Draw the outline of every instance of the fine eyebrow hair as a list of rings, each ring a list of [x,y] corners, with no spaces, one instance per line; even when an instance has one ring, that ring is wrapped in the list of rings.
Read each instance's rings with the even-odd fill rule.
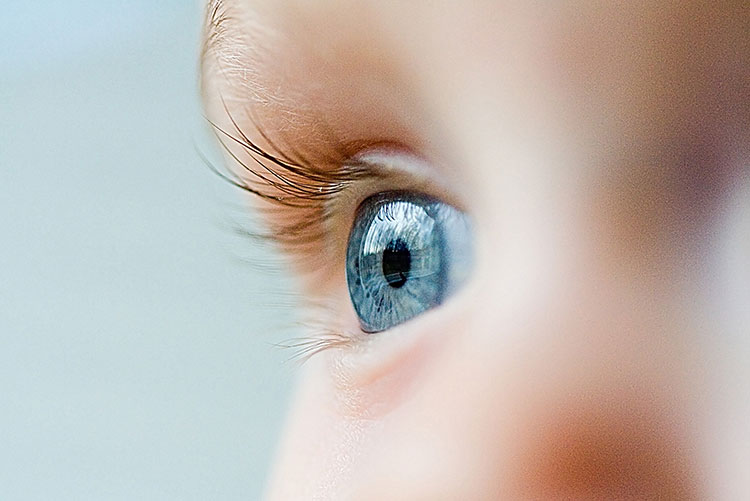
[[[251,97],[260,102],[269,102],[268,88],[263,85],[262,74],[272,68],[268,66],[270,52],[276,49],[278,43],[274,38],[275,32],[265,18],[261,20],[252,9],[245,9],[233,1],[219,0],[208,0],[204,16],[199,58],[200,88],[206,104],[217,96],[207,94],[208,86],[222,88],[222,99],[243,101]]]
[[[229,18],[227,9],[224,0],[209,0],[205,9],[204,29],[201,52],[201,62],[205,61],[207,54],[218,47],[226,37],[228,31],[227,26]]]

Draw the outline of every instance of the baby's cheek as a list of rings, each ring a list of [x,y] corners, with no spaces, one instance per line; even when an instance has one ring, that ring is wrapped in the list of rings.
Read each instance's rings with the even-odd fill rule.
[[[266,498],[270,500],[309,499],[340,499],[342,489],[350,479],[352,460],[362,454],[365,422],[349,417],[330,371],[329,359],[324,353],[308,361],[300,374],[299,383],[284,429],[284,433],[268,486]]]
[[[503,315],[502,306],[486,301],[467,311],[466,318],[444,325],[456,334],[433,357],[408,398],[381,420],[368,451],[354,469],[352,485],[359,487],[352,499],[481,499],[572,496],[578,498],[624,496],[689,499],[697,496],[700,480],[697,475],[701,452],[694,440],[701,419],[694,411],[700,406],[700,386],[694,386],[700,369],[685,343],[669,344],[682,333],[657,318],[660,304],[645,312],[645,319],[608,309],[609,318],[586,313],[586,302],[577,302],[581,310],[562,311],[551,304],[553,311],[535,317]],[[634,305],[622,297],[623,311]]]
[[[350,499],[488,499],[536,496],[590,498],[620,496],[687,499],[698,497],[701,451],[698,443],[704,372],[695,341],[696,335],[678,304],[661,296],[624,291],[582,272],[582,282],[570,295],[538,299],[534,309],[519,308],[496,280],[479,280],[465,293],[399,334],[416,338],[386,356],[380,352],[360,367],[350,366],[343,380],[327,354],[305,368],[305,379],[295,407],[278,478],[278,500],[288,497]]]

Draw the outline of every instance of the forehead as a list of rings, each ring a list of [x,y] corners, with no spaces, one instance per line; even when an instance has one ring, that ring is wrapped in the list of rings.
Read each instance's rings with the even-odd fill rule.
[[[725,108],[722,93],[735,93],[726,83],[738,81],[736,73],[748,67],[741,50],[747,18],[743,1],[682,1],[642,0],[631,2],[586,1],[586,9],[577,1],[408,0],[212,0],[208,3],[203,72],[208,107],[219,91],[224,98],[281,105],[300,113],[309,102],[324,108],[369,101],[379,109],[418,106],[451,121],[453,130],[460,128],[455,116],[471,109],[493,121],[491,114],[533,113],[535,109],[555,110],[567,123],[596,123],[634,130],[621,132],[631,138],[650,135],[696,106]]]
[[[549,66],[574,63],[582,74],[621,63],[630,69],[651,65],[671,59],[699,58],[709,44],[695,42],[722,36],[727,43],[736,42],[742,27],[742,1],[702,2],[698,1],[668,2],[649,0],[621,3],[598,1],[586,3],[586,9],[573,0],[556,2],[467,0],[463,1],[392,0],[209,0],[205,43],[207,53],[214,49],[228,63],[244,57],[256,64],[262,55],[274,52],[273,60],[294,51],[300,57],[316,56],[322,61],[375,55],[370,62],[396,61],[400,64],[418,68],[446,60],[459,71],[466,69],[502,70],[524,58],[531,63],[543,56]]]
[[[402,52],[404,47],[411,45],[405,42],[425,38],[436,21],[443,21],[450,8],[422,9],[423,2],[405,2],[358,0],[322,0],[311,2],[292,0],[211,0],[208,5],[204,45],[204,55],[215,55],[225,60],[251,57],[249,62],[257,64],[265,57],[274,59],[274,63],[282,63],[279,57],[316,58],[321,62],[366,57],[368,53],[377,52],[376,60],[384,62]],[[473,12],[466,4],[461,12]],[[437,29],[444,32],[447,26],[443,25]],[[426,42],[434,42],[428,34]],[[397,46],[399,51],[390,50]]]

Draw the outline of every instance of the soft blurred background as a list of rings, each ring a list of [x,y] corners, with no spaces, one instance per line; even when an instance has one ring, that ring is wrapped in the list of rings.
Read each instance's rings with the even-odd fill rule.
[[[291,336],[279,330],[273,319],[288,317],[270,304],[283,303],[284,278],[272,272],[261,272],[252,262],[267,264],[270,251],[231,236],[225,223],[239,214],[240,198],[207,170],[195,148],[219,159],[200,114],[196,71],[201,8],[195,0],[129,1],[42,0],[34,2],[4,2],[0,19],[0,353],[0,500],[63,499],[257,499],[261,493],[295,369],[287,353],[271,345]]]

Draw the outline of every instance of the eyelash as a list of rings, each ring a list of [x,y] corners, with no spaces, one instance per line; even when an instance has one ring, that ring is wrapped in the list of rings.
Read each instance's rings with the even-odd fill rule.
[[[266,234],[248,230],[236,224],[234,231],[255,241],[271,241],[279,243],[293,256],[307,256],[306,248],[322,242],[326,235],[326,225],[332,214],[328,208],[353,182],[381,177],[370,165],[357,161],[346,155],[341,145],[334,145],[333,155],[315,154],[302,155],[287,145],[282,148],[268,136],[252,117],[248,117],[259,135],[269,145],[270,150],[262,148],[245,133],[224,102],[224,109],[234,132],[227,131],[207,118],[221,146],[236,164],[225,162],[222,170],[201,154],[208,168],[226,182],[243,191],[270,203],[263,206],[260,210],[268,216],[267,221],[278,221],[284,218],[274,217],[281,211],[295,211],[294,224],[274,224]],[[290,339],[275,346],[293,351],[290,359],[302,362],[325,350],[350,344],[358,337],[356,333],[345,333],[332,329],[319,320],[336,311],[334,306],[306,297],[305,311],[310,312],[310,319],[302,325],[309,335]],[[239,146],[250,160],[244,161],[231,147],[231,143]]]
[[[350,346],[359,338],[356,334],[349,334],[332,329],[322,321],[329,314],[335,311],[334,307],[320,302],[316,302],[308,299],[306,306],[310,315],[308,320],[300,325],[309,335],[291,338],[275,345],[276,347],[292,351],[288,361],[302,364],[314,356],[329,349]]]
[[[235,133],[225,130],[208,119],[221,146],[248,177],[244,177],[229,166],[223,171],[204,157],[206,164],[215,174],[235,187],[271,203],[261,210],[268,211],[293,209],[297,212],[304,212],[306,216],[293,225],[278,225],[272,228],[272,234],[254,236],[278,241],[294,253],[296,246],[318,241],[323,235],[321,229],[330,214],[326,209],[332,201],[354,182],[379,176],[369,165],[355,160],[343,153],[344,147],[334,147],[335,156],[320,154],[304,156],[285,144],[286,152],[251,118],[253,125],[262,138],[269,144],[271,151],[262,148],[252,141],[239,125],[225,104],[225,111]],[[228,141],[241,147],[253,164],[242,160],[232,149]],[[327,169],[321,169],[316,165],[326,165]]]

